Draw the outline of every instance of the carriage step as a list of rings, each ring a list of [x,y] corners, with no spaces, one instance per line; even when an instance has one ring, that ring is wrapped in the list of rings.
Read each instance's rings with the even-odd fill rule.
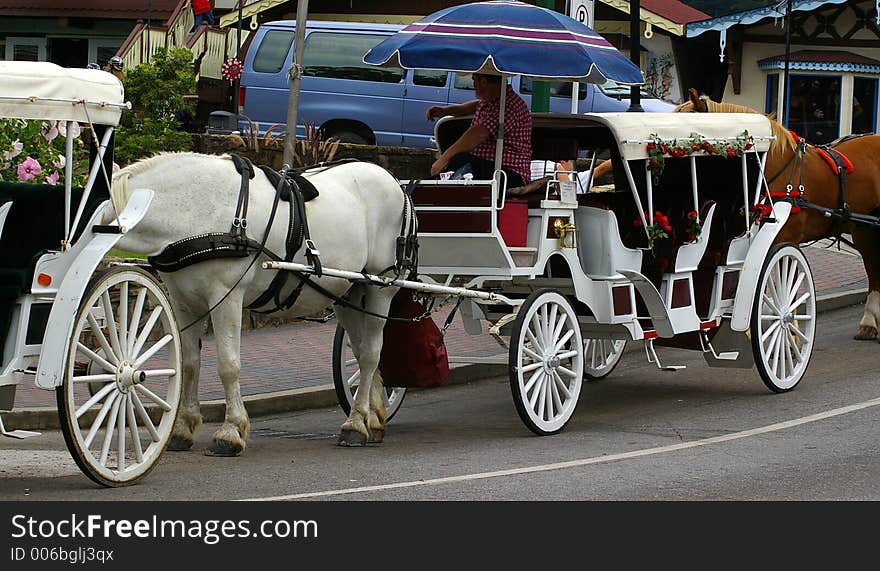
[[[729,351],[718,353],[709,341],[707,332],[701,329],[700,334],[700,340],[703,353],[708,353],[709,351],[716,360],[729,361],[736,361],[739,357],[740,353],[737,351]]]
[[[656,352],[654,345],[654,338],[645,339],[644,343],[648,362],[656,364],[658,369],[666,371],[676,371],[687,368],[683,365],[663,365],[660,360]]]
[[[2,419],[2,415],[0,415],[0,435],[16,439],[24,439],[42,435],[38,432],[18,429],[18,430],[7,431],[3,423]]]

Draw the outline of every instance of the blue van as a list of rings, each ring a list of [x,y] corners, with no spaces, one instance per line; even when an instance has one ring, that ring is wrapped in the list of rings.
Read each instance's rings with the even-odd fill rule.
[[[474,99],[472,77],[443,71],[376,67],[362,62],[363,55],[374,46],[403,27],[395,25],[343,22],[309,21],[306,28],[297,133],[300,138],[305,134],[304,123],[315,123],[324,137],[332,136],[349,143],[434,148],[433,133],[434,123],[425,119],[425,112],[430,106],[460,103]],[[285,125],[289,94],[288,70],[292,64],[295,34],[295,21],[275,21],[263,25],[257,30],[246,55],[240,85],[240,129],[248,129],[248,119],[257,124],[261,134],[274,125]],[[628,107],[629,88],[610,83],[605,85],[579,84],[579,113],[625,111]],[[552,82],[551,87],[550,112],[567,112],[571,110],[571,82]],[[532,81],[515,75],[511,80],[513,86],[530,106]],[[641,104],[646,111],[670,111],[673,106],[644,93]]]

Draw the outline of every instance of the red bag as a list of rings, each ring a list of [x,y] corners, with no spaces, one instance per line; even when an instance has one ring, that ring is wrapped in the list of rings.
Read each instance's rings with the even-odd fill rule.
[[[379,364],[379,369],[386,387],[419,387],[423,388],[437,386],[446,381],[449,373],[448,356],[442,333],[431,317],[428,316],[418,321],[412,322],[388,320],[384,328],[382,349]],[[410,319],[424,314],[426,308],[413,298],[413,292],[401,288],[392,300],[389,313],[390,317]]]

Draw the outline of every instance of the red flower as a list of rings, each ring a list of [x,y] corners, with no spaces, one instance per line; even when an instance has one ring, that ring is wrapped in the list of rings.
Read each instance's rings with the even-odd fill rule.
[[[697,218],[698,214],[696,210],[692,210],[694,211],[689,212],[687,217],[689,218],[687,219],[693,220]]]
[[[711,143],[708,141],[704,141],[703,144],[703,148],[708,150],[711,149]]]
[[[748,150],[752,148],[753,146],[754,145],[750,142],[748,143],[746,143],[745,148],[744,146],[745,150]]]
[[[727,150],[727,156],[728,158],[732,158],[736,156],[736,150],[731,148]]]
[[[633,220],[633,226],[638,228],[643,226],[642,221],[640,217],[638,217]]]
[[[654,170],[658,169],[659,167],[659,162],[655,160],[651,160],[650,163],[650,168]]]
[[[696,236],[693,234],[688,234],[688,241],[692,242],[696,240]]]
[[[695,144],[692,145],[691,148],[693,151],[699,151],[700,149],[700,145],[695,143]]]
[[[663,230],[668,233],[672,231],[672,229],[670,225],[667,224],[663,226]]]
[[[649,152],[654,151],[656,147],[656,144],[653,142],[649,142],[646,147]]]

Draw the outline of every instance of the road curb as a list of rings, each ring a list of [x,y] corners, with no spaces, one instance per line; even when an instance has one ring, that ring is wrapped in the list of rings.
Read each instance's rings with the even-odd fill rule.
[[[321,385],[242,397],[250,417],[257,417],[315,408],[332,407],[339,405],[333,384]],[[53,407],[34,407],[14,410],[3,414],[3,420],[8,429],[41,430],[54,430],[60,428],[58,410]],[[460,364],[452,367],[446,384],[461,384],[504,375],[507,371],[507,366],[496,364]],[[817,296],[817,311],[821,313],[863,303],[867,292],[867,287],[854,289]],[[225,400],[202,401],[201,410],[204,422],[218,422],[223,420],[225,413]],[[629,353],[641,350],[643,345],[637,343],[628,343],[624,353]]]

